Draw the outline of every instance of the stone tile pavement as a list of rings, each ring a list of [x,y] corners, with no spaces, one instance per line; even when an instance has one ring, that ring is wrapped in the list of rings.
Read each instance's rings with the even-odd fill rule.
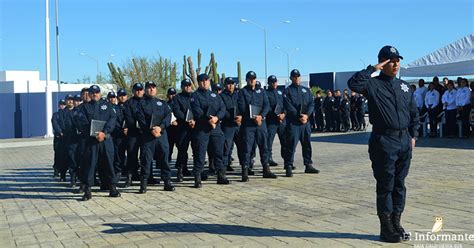
[[[238,170],[229,176],[234,182],[227,186],[216,185],[214,177],[205,182],[202,189],[191,188],[192,179],[177,184],[176,192],[164,192],[161,186],[151,187],[146,195],[137,195],[138,185],[122,190],[122,198],[107,198],[107,192],[93,191],[93,199],[88,202],[79,202],[80,195],[72,194],[66,183],[61,183],[52,178],[52,141],[39,139],[6,140],[0,141],[0,247],[275,247],[375,247],[379,246],[452,247],[474,247],[474,140],[444,139],[421,139],[413,155],[411,171],[407,179],[408,199],[403,221],[404,225],[417,239],[394,245],[378,242],[379,225],[375,210],[375,185],[367,152],[368,133],[356,133],[338,134],[313,134],[313,158],[322,174],[312,175],[303,173],[301,152],[299,147],[296,157],[297,170],[293,178],[279,177],[276,181],[255,176],[247,183],[238,182]],[[433,227],[435,216],[443,216],[444,226],[440,234],[473,234],[473,241],[425,241],[419,239]],[[285,174],[281,165],[273,169],[280,175]],[[282,163],[281,158],[276,158],[277,162]],[[275,150],[279,149],[275,141]]]

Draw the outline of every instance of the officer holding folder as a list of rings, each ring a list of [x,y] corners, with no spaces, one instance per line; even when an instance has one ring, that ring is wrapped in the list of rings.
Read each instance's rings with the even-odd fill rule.
[[[268,140],[267,144],[268,148],[269,164],[271,166],[277,166],[278,164],[273,160],[272,153],[272,149],[274,138],[277,133],[280,141],[281,147],[281,156],[285,158],[286,147],[284,140],[284,131],[286,123],[285,116],[286,116],[286,112],[283,105],[283,92],[278,89],[278,84],[277,79],[275,75],[268,76],[268,87],[266,92],[268,97],[270,106],[270,110],[266,117],[266,121],[268,133]]]

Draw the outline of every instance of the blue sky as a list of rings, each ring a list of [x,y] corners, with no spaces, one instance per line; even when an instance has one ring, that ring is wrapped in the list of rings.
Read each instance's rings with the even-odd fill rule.
[[[239,22],[241,18],[249,19],[267,28],[268,75],[287,76],[286,54],[274,48],[278,46],[289,49],[300,48],[291,55],[291,68],[299,68],[302,73],[358,70],[368,64],[375,63],[378,50],[386,44],[396,46],[405,59],[402,64],[406,64],[472,32],[474,24],[473,1],[461,0],[439,1],[380,1],[364,0],[360,1],[336,0],[332,1],[274,0],[189,1],[181,0],[59,0],[61,71],[61,80],[73,82],[86,76],[96,77],[96,62],[78,53],[84,52],[98,59],[100,63],[100,73],[108,73],[106,62],[111,61],[119,66],[132,56],[156,57],[160,55],[178,62],[180,73],[183,55],[192,55],[195,61],[198,47],[203,53],[203,64],[207,64],[210,52],[215,52],[219,72],[228,75],[237,75],[237,61],[241,61],[243,74],[250,69],[256,71],[259,77],[264,76],[264,51],[263,32],[254,25]],[[45,76],[45,45],[44,28],[45,0],[0,0],[0,70],[40,70],[42,80]],[[51,38],[51,78],[56,79],[56,62],[54,0],[50,0]],[[280,23],[289,19],[289,25]]]

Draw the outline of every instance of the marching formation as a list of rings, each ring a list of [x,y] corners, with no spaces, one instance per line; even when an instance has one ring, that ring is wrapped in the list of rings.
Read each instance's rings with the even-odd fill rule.
[[[188,79],[181,81],[181,91],[178,95],[174,88],[168,90],[166,100],[158,98],[155,82],[135,83],[132,88],[132,94],[129,100],[125,89],[119,89],[116,94],[110,91],[103,100],[100,87],[96,85],[83,89],[80,95],[67,95],[65,99],[59,102],[59,111],[53,114],[52,122],[55,136],[54,143],[54,166],[55,176],[59,176],[61,181],[66,181],[66,175],[69,170],[70,186],[76,188],[74,193],[83,193],[82,200],[86,201],[92,198],[91,187],[97,185],[102,190],[110,190],[109,197],[121,197],[117,185],[122,175],[126,177],[123,187],[129,187],[133,181],[140,181],[139,193],[147,193],[147,186],[161,183],[153,175],[153,163],[160,172],[160,178],[163,183],[165,191],[174,191],[176,187],[172,184],[170,164],[174,146],[177,146],[177,157],[175,166],[177,170],[176,181],[181,183],[185,176],[194,176],[194,188],[201,188],[209,173],[217,175],[217,184],[230,184],[226,172],[234,170],[232,152],[235,146],[241,170],[241,182],[249,182],[249,175],[255,175],[254,163],[257,147],[259,152],[263,178],[278,178],[269,167],[278,165],[273,159],[273,154],[278,153],[272,150],[273,141],[277,135],[281,144],[280,154],[284,161],[285,176],[289,177],[293,176],[295,151],[297,144],[301,142],[305,173],[319,173],[319,170],[313,167],[311,142],[311,121],[316,104],[309,88],[300,85],[300,72],[296,69],[291,71],[290,77],[292,82],[284,91],[279,90],[276,76],[268,76],[268,86],[265,90],[257,81],[256,72],[250,71],[246,74],[246,86],[239,90],[233,78],[225,78],[224,87],[218,83],[212,89],[210,78],[205,73],[198,76],[198,88],[193,93],[192,82]],[[188,147],[192,148],[193,164],[192,171],[188,167]],[[207,153],[209,169],[204,171]]]

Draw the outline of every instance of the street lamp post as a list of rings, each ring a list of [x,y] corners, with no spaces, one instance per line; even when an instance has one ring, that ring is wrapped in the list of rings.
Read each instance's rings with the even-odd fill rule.
[[[96,83],[97,83],[99,76],[99,60],[97,58],[93,57],[86,53],[82,52],[80,52],[80,53],[81,56],[85,56],[92,60],[96,62]]]
[[[265,72],[265,80],[267,77],[267,34],[266,30],[268,30],[263,26],[250,20],[246,19],[240,19],[240,22],[253,24],[263,31],[264,35],[264,54]],[[282,22],[283,24],[287,24],[291,22],[287,20]]]
[[[290,55],[292,52],[296,52],[299,51],[299,48],[289,49],[291,50],[284,49],[279,46],[277,46],[276,49],[281,51],[285,53],[287,57],[287,74],[289,78],[290,72]]]

